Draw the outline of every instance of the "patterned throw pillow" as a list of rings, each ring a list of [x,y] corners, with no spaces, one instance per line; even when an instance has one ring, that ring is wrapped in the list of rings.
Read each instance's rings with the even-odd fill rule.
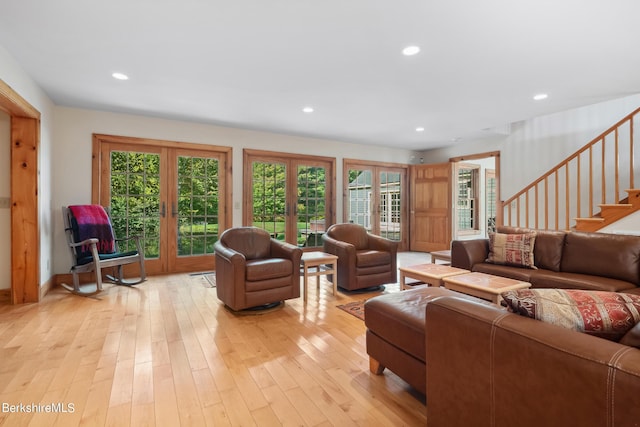
[[[536,269],[534,262],[534,248],[536,233],[515,234],[489,233],[489,247],[490,251],[486,261],[490,263],[516,266]]]
[[[532,318],[614,341],[618,341],[640,321],[640,295],[601,291],[595,291],[564,289],[522,289],[524,290],[508,291],[501,294],[503,300],[509,311]]]

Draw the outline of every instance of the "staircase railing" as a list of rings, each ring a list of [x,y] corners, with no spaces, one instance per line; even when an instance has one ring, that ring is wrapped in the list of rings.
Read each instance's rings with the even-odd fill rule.
[[[635,144],[634,128],[640,128],[634,121],[640,119],[639,107],[553,168],[502,204],[504,225],[541,229],[570,229],[574,227],[576,218],[598,216],[602,205],[619,203],[625,199],[624,193],[626,189],[633,189],[636,171],[634,167]]]

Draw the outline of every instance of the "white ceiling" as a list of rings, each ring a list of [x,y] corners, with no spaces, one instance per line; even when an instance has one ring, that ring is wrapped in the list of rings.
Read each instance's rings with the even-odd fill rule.
[[[640,24],[640,0],[141,0],[0,0],[0,42],[58,105],[137,114],[420,150],[486,137],[509,123],[640,92]],[[400,50],[408,45],[419,45],[422,51],[414,57],[404,57]],[[129,75],[129,81],[117,81],[110,76],[115,70]],[[550,94],[547,100],[533,102],[532,95],[542,92]],[[316,109],[311,115],[300,111],[308,104]]]

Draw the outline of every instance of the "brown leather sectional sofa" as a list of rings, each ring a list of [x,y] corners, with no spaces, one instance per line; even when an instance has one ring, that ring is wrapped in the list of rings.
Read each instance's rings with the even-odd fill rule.
[[[366,349],[370,359],[370,372],[379,375],[387,368],[399,376],[421,393],[426,393],[425,344],[425,307],[432,301],[443,296],[463,295],[443,288],[425,287],[421,287],[400,292],[386,294],[369,299],[365,304]]]
[[[371,373],[381,374],[387,367],[418,390],[426,394],[428,426],[569,426],[640,426],[640,349],[510,313],[491,303],[442,288],[418,287],[413,289],[371,298],[365,304],[366,339]],[[489,249],[487,240],[454,242],[452,246],[452,266],[529,281],[536,287],[605,290],[640,294],[640,237],[597,233],[538,231],[534,249],[535,269],[485,263]],[[498,232],[523,233],[532,230],[501,227]]]
[[[536,269],[512,266],[492,264],[485,261],[489,253],[489,239],[454,241],[451,248],[452,266],[530,282],[533,288],[554,288],[600,290],[640,294],[640,236],[582,232],[546,231],[502,226],[497,229],[500,234],[535,232],[534,257]]]
[[[433,300],[426,307],[426,380],[427,415],[429,427],[484,426],[636,426],[640,425],[640,349],[628,346],[507,312],[499,307],[476,301],[449,296]]]

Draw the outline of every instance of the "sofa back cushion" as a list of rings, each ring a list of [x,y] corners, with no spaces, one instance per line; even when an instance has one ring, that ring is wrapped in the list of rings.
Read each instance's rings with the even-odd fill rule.
[[[332,238],[341,241],[351,244],[358,250],[367,249],[368,247],[368,232],[363,226],[351,223],[341,223],[332,225],[327,231],[327,235]]]
[[[254,227],[236,227],[224,231],[220,238],[221,243],[230,248],[244,255],[247,260],[269,258],[271,251],[271,247],[270,234],[265,230]]]
[[[489,233],[489,253],[486,262],[490,263],[530,268],[535,268],[533,250],[535,245],[536,233],[519,234]]]
[[[496,230],[500,233],[511,234],[515,233],[522,234],[536,232],[536,237],[533,254],[536,267],[557,272],[560,271],[564,241],[566,233],[562,231],[548,230],[539,230],[524,228],[503,226],[499,226]]]
[[[601,233],[571,232],[566,235],[560,271],[609,277],[630,282],[636,285],[640,285],[640,236],[621,235]]]

